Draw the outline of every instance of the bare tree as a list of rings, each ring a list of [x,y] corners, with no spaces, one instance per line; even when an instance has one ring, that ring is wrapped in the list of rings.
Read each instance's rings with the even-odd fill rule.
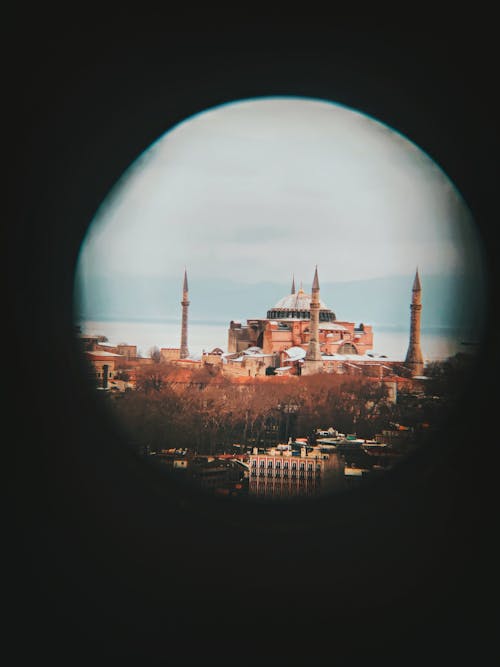
[[[148,356],[156,363],[160,363],[161,359],[161,354],[160,349],[156,346],[152,346],[148,351]]]

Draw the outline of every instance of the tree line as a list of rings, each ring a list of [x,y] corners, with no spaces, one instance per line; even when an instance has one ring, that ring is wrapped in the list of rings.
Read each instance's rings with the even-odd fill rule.
[[[161,363],[142,370],[137,379],[136,389],[112,400],[117,419],[139,446],[147,446],[155,450],[183,447],[207,453],[230,448],[235,443],[247,446],[262,446],[287,441],[289,437],[307,436],[317,429],[331,426],[345,433],[355,433],[361,437],[372,437],[395,418],[395,406],[388,402],[386,386],[369,378],[346,375],[322,374],[301,377],[293,382],[256,381],[249,383],[237,383],[208,366],[189,372],[189,379],[178,380],[178,374],[169,363]]]

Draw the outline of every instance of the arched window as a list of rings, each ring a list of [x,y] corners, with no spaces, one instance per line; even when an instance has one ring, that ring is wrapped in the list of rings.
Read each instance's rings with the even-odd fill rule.
[[[340,346],[338,350],[339,355],[340,354],[358,354],[358,352],[356,348],[353,344],[349,342],[346,342]]]

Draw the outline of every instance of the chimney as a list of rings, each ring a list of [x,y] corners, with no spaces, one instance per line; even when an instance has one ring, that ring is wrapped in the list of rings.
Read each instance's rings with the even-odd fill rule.
[[[103,372],[102,383],[102,388],[104,389],[108,389],[108,380],[109,366],[108,364],[104,364],[102,368]]]

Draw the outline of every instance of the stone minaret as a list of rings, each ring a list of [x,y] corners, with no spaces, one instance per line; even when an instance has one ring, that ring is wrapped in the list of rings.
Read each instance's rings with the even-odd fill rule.
[[[321,372],[323,365],[319,342],[319,322],[320,300],[320,292],[317,268],[316,266],[313,283],[310,306],[310,328],[309,343],[302,371],[305,374],[309,374]]]
[[[188,308],[190,304],[188,296],[188,289],[187,274],[186,269],[184,273],[183,293],[183,297],[181,302],[182,308],[181,342],[180,351],[180,359],[187,358],[189,354],[187,342],[188,338]]]
[[[412,376],[423,375],[424,363],[420,345],[420,335],[421,313],[422,308],[421,299],[421,287],[420,280],[417,268],[412,289],[411,317],[409,345],[405,361],[406,366],[411,370]]]

